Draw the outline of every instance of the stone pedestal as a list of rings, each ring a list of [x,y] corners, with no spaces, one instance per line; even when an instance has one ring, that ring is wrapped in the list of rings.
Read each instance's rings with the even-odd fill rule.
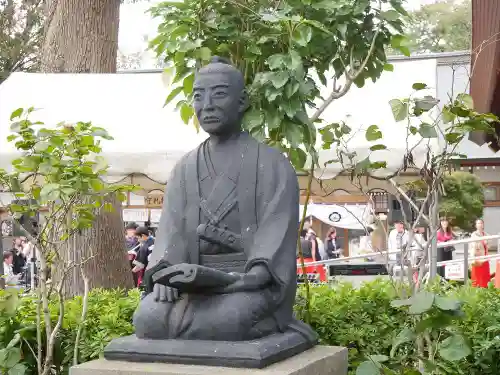
[[[139,363],[120,361],[112,361],[103,359],[85,363],[71,368],[70,375],[176,375],[212,375],[216,373],[220,375],[347,375],[348,363],[348,353],[347,348],[323,346],[315,346],[315,347],[285,360],[261,369],[253,369],[174,364],[166,363]]]

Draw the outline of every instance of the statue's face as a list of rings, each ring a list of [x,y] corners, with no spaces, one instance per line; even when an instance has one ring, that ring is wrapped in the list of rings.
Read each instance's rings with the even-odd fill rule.
[[[205,131],[210,134],[219,135],[236,131],[240,128],[240,123],[241,115],[244,110],[243,91],[240,87],[236,87],[231,81],[231,74],[211,72],[200,74],[196,77],[193,90],[193,106],[201,127]]]

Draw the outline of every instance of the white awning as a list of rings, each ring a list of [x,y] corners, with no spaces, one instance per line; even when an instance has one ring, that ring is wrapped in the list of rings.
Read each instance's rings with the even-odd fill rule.
[[[170,90],[163,84],[161,73],[105,74],[55,74],[13,73],[0,87],[0,168],[8,168],[12,159],[16,157],[16,151],[12,145],[6,141],[9,131],[10,113],[20,107],[26,108],[33,107],[40,109],[32,114],[32,120],[42,121],[49,127],[61,122],[91,121],[94,125],[103,127],[114,137],[114,141],[104,141],[103,146],[103,154],[110,166],[108,179],[118,180],[133,173],[143,173],[153,180],[165,183],[175,163],[187,152],[194,148],[208,136],[203,132],[197,133],[193,126],[184,124],[175,108],[175,101],[164,108],[164,102]]]
[[[321,204],[308,204],[306,213],[306,217],[313,217],[324,223],[338,228],[342,228],[354,230],[364,230],[369,224],[370,211],[368,205],[343,205]],[[302,217],[303,205],[300,205],[300,217]]]

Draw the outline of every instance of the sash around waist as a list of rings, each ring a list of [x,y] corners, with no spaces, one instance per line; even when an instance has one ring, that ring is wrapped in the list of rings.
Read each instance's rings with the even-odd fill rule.
[[[227,253],[223,254],[200,254],[200,264],[204,266],[227,272],[244,272],[245,266],[247,262],[247,258],[245,253]]]

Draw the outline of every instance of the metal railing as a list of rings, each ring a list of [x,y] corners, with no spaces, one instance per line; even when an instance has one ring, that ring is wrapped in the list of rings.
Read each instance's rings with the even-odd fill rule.
[[[497,240],[497,249],[498,253],[490,255],[475,257],[477,256],[469,257],[468,246],[464,246],[464,258],[438,262],[436,266],[445,266],[451,264],[464,264],[464,280],[468,279],[468,262],[476,260],[488,260],[500,258],[500,234],[498,235],[491,235],[480,237],[471,237],[445,242],[438,243],[436,247],[441,248],[481,241],[486,241]],[[305,263],[304,266],[317,266],[321,265],[326,267],[335,264],[348,262],[352,260],[363,259],[386,255],[385,259],[387,264],[389,263],[388,256],[392,254],[401,254],[401,250],[386,250],[352,256]],[[421,247],[412,247],[406,250],[407,252],[422,251]],[[394,265],[393,270],[400,270],[402,266]],[[297,267],[301,267],[301,263],[297,262]],[[407,270],[408,266],[404,266],[402,270]]]

